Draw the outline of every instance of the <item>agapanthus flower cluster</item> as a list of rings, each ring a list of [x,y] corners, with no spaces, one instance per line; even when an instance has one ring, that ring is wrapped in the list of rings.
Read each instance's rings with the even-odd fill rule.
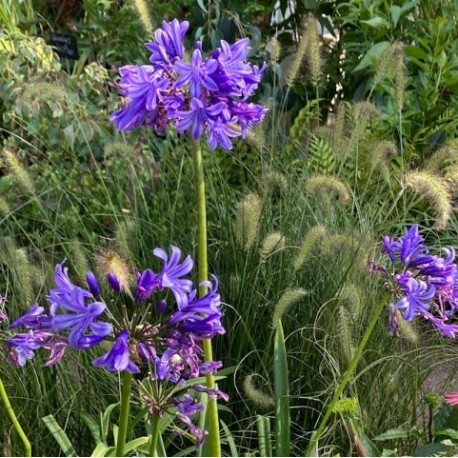
[[[402,314],[402,318],[407,321],[411,321],[418,316],[425,318],[445,336],[453,339],[458,331],[458,324],[452,323],[452,318],[458,306],[458,266],[454,263],[455,257],[455,252],[453,248],[444,248],[445,257],[431,254],[429,249],[424,243],[424,239],[419,233],[418,225],[413,225],[410,229],[406,230],[405,235],[400,237],[394,237],[384,236],[382,242],[382,252],[388,256],[390,264],[384,265],[373,262],[369,263],[370,270],[381,273],[387,281],[392,293],[393,301],[390,305],[390,312],[389,325],[391,333],[397,334],[399,329],[398,315]]]
[[[266,111],[264,107],[247,101],[257,88],[260,81],[264,66],[260,68],[247,62],[247,57],[250,50],[249,39],[244,38],[231,45],[222,39],[219,47],[207,56],[203,54],[201,42],[196,41],[190,60],[186,60],[183,39],[189,26],[187,21],[180,22],[176,19],[170,22],[163,21],[163,26],[154,33],[154,41],[146,44],[146,48],[152,52],[149,65],[128,65],[120,68],[119,92],[125,97],[125,106],[110,117],[117,129],[128,131],[144,125],[154,128],[157,132],[163,132],[169,124],[174,125],[179,133],[189,132],[195,141],[205,134],[211,151],[219,145],[225,149],[232,149],[231,138],[240,136],[245,137],[247,129],[262,120]]]
[[[132,275],[132,287],[112,272],[107,272],[106,281],[102,286],[94,273],[89,271],[86,275],[87,287],[82,287],[73,283],[68,274],[68,268],[58,263],[55,269],[55,287],[49,293],[46,307],[36,304],[24,315],[10,324],[11,328],[23,327],[27,330],[8,339],[10,359],[21,367],[34,356],[36,350],[45,349],[50,352],[46,367],[61,360],[68,348],[82,350],[102,344],[112,346],[108,351],[92,361],[94,366],[111,371],[141,372],[142,366],[150,375],[150,380],[161,385],[161,397],[143,396],[148,403],[151,413],[161,413],[172,406],[176,407],[176,417],[184,424],[186,431],[195,436],[198,446],[202,443],[205,432],[192,423],[190,416],[203,408],[188,391],[178,396],[178,387],[183,387],[185,382],[216,371],[222,364],[218,361],[203,361],[201,341],[225,332],[221,323],[222,313],[217,278],[203,283],[209,290],[203,297],[197,297],[197,291],[189,275],[193,268],[193,260],[189,255],[181,262],[181,249],[171,246],[171,255],[158,247],[152,252],[162,261],[163,267],[157,272],[149,268]],[[194,391],[205,391],[211,396],[226,398],[225,394],[216,388],[212,390],[198,384],[193,387]]]

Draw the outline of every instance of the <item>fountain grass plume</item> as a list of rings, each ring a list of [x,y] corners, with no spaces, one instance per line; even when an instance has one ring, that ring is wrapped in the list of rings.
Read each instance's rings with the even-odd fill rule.
[[[449,191],[447,181],[437,175],[427,171],[411,171],[406,174],[404,178],[405,186],[414,192],[423,196],[428,202],[431,208],[436,221],[435,226],[438,229],[444,229],[448,226],[452,212],[452,198]]]
[[[149,37],[153,35],[153,30],[152,21],[148,4],[145,0],[133,0],[133,3],[138,14],[139,18],[144,30]]]
[[[398,152],[397,148],[394,142],[386,140],[378,140],[370,146],[367,157],[366,156],[367,160],[370,164],[370,170],[379,172],[385,181],[389,181],[390,177],[391,170],[389,162],[389,156],[395,156]]]
[[[351,360],[355,352],[355,348],[353,338],[352,327],[353,321],[350,313],[344,306],[340,306],[338,313],[338,324],[340,345],[346,360],[347,365]]]
[[[437,149],[424,163],[424,169],[425,169],[431,172],[440,174],[449,169],[447,168],[458,162],[458,145],[454,142],[452,143],[446,144]]]
[[[19,185],[26,194],[33,196],[35,195],[35,186],[33,181],[25,166],[21,162],[18,158],[15,153],[10,150],[6,148],[3,151],[3,158],[10,174],[15,178]]]
[[[258,232],[262,208],[262,202],[258,194],[254,193],[249,193],[242,198],[237,204],[236,223],[236,231],[237,237],[240,242],[245,244],[246,248],[250,249],[258,238]]]
[[[262,410],[266,411],[274,407],[275,403],[273,397],[264,391],[257,387],[254,381],[256,374],[250,374],[245,377],[243,381],[243,390],[248,400],[249,400],[258,408]]]
[[[270,233],[265,236],[262,242],[260,251],[261,257],[264,259],[274,252],[283,249],[285,245],[285,237],[280,231],[275,231]]]
[[[344,203],[348,203],[351,197],[351,193],[349,187],[343,180],[336,176],[324,174],[316,174],[307,179],[305,183],[305,192],[310,195],[315,195],[317,194],[325,196],[331,195],[337,198]]]
[[[73,239],[70,245],[70,250],[71,254],[72,264],[76,273],[82,277],[90,269],[89,264],[87,257],[86,252],[81,241],[77,239]]]
[[[112,273],[117,277],[121,289],[127,290],[130,282],[130,277],[129,266],[126,260],[115,250],[111,248],[101,249],[96,256],[96,264],[99,272],[105,277]]]
[[[7,216],[11,213],[11,209],[7,201],[1,195],[0,197],[0,215],[3,216]]]
[[[295,83],[297,79],[306,56],[308,45],[306,38],[304,33],[299,39],[299,43],[297,49],[295,53],[295,57],[291,65],[289,72],[287,76],[287,86],[292,87],[294,83]]]
[[[318,32],[317,23],[317,19],[312,14],[308,14],[306,21],[306,30],[304,38],[306,42],[306,59],[312,83],[316,86],[318,86],[323,76],[323,60],[321,50],[320,36]]]
[[[293,262],[294,271],[297,271],[309,261],[311,257],[313,250],[317,247],[321,240],[325,235],[327,230],[325,226],[321,225],[317,225],[310,228],[307,233],[303,239],[298,252]]]
[[[273,314],[272,323],[274,329],[277,325],[277,324],[283,317],[292,305],[298,302],[310,293],[302,288],[291,288],[284,291],[282,295],[276,304],[274,310]]]

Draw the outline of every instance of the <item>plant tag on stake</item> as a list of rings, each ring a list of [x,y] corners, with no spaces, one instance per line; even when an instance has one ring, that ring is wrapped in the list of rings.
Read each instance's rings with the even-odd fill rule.
[[[79,60],[79,55],[77,45],[77,41],[76,36],[67,34],[59,33],[52,33],[51,38],[51,44],[54,49],[59,56],[75,60]]]

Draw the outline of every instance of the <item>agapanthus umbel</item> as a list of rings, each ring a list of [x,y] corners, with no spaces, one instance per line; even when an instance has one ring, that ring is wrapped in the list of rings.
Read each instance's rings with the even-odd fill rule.
[[[162,262],[162,268],[156,271],[150,268],[132,274],[135,284],[122,288],[116,275],[110,271],[106,276],[106,283],[102,284],[92,272],[86,272],[87,288],[75,285],[68,276],[68,269],[61,264],[57,265],[55,271],[56,287],[49,292],[47,308],[36,303],[26,314],[10,323],[12,328],[23,327],[27,330],[8,339],[11,361],[21,366],[34,357],[36,349],[47,349],[50,353],[46,366],[57,363],[69,347],[80,350],[96,346],[102,342],[112,342],[111,348],[93,361],[94,366],[111,371],[126,371],[139,374],[143,367],[153,383],[163,385],[156,395],[143,395],[152,413],[162,413],[167,409],[175,409],[177,417],[184,425],[187,433],[194,435],[199,446],[206,433],[191,422],[189,414],[200,410],[200,403],[187,390],[184,396],[177,396],[177,387],[184,387],[187,381],[200,378],[208,373],[214,373],[223,365],[218,361],[203,361],[201,341],[225,332],[221,323],[222,313],[217,278],[213,277],[213,282],[204,282],[209,289],[207,294],[198,299],[193,282],[189,277],[193,267],[193,260],[189,255],[181,262],[181,251],[172,245],[170,257],[164,249],[156,248],[153,252]],[[225,398],[225,394],[216,389],[207,391],[209,395]],[[199,385],[193,391],[207,390]]]
[[[410,229],[406,230],[405,235],[400,237],[385,236],[382,240],[382,252],[386,254],[390,262],[387,266],[373,262],[369,263],[370,270],[381,273],[387,281],[393,296],[393,301],[390,306],[389,326],[392,333],[397,335],[399,327],[398,315],[401,311],[403,320],[412,321],[416,316],[421,316],[431,322],[445,337],[454,338],[458,330],[458,324],[453,323],[452,318],[458,306],[458,266],[454,263],[455,257],[455,252],[453,248],[444,248],[445,257],[431,254],[429,249],[424,243],[424,239],[419,233],[418,225],[413,225]]]
[[[146,44],[147,49],[152,52],[149,65],[136,66],[130,65],[120,68],[119,92],[125,97],[125,107],[114,113],[110,118],[118,129],[128,131],[143,125],[153,127],[158,132],[164,131],[167,125],[174,125],[179,133],[189,132],[195,141],[205,134],[211,151],[219,145],[225,149],[232,149],[231,138],[241,136],[245,138],[247,129],[263,120],[266,111],[264,107],[247,101],[258,87],[264,66],[260,68],[246,61],[250,50],[249,39],[244,38],[231,45],[222,39],[219,47],[207,56],[203,55],[201,42],[196,42],[189,63],[185,58],[183,39],[189,26],[187,21],[180,22],[175,18],[172,22],[163,21],[163,27],[155,32],[153,42]]]

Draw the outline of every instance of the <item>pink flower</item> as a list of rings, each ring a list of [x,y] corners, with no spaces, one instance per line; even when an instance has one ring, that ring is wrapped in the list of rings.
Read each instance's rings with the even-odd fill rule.
[[[448,392],[444,397],[444,400],[446,404],[453,406],[457,406],[458,404],[458,391]]]

